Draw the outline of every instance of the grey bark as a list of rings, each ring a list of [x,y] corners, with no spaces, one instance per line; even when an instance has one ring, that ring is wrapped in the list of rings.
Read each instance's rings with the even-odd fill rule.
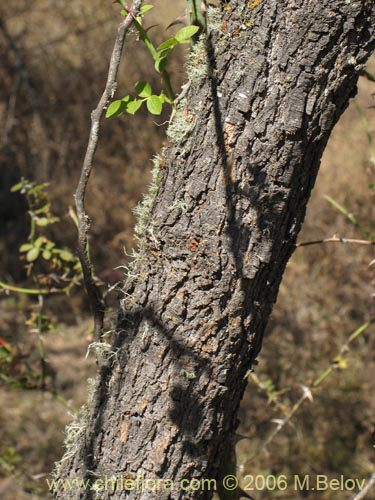
[[[262,337],[287,262],[293,251],[323,151],[333,127],[355,93],[358,74],[375,46],[375,3],[371,0],[262,0],[258,3],[232,0],[212,17],[205,46],[197,47],[189,70],[192,81],[186,100],[180,102],[171,139],[164,151],[156,181],[158,188],[140,244],[140,254],[125,285],[122,310],[112,348],[101,369],[98,388],[89,408],[86,428],[80,435],[76,449],[62,463],[58,477],[71,479],[86,478],[94,483],[97,478],[126,477],[181,479],[220,478],[238,421],[237,412],[246,384],[246,376],[261,348]],[[55,498],[209,499],[213,493],[205,490],[164,492],[136,491],[64,491],[60,487]],[[204,64],[203,47],[208,57],[208,77],[200,74]],[[175,131],[185,123],[186,130],[178,139]]]

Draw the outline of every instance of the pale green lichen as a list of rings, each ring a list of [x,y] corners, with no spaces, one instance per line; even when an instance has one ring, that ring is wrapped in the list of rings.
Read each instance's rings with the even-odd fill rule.
[[[160,164],[162,160],[163,152],[160,157],[156,155],[153,161],[154,165],[152,171],[153,179],[148,191],[141,202],[137,206],[134,210],[137,218],[137,222],[135,228],[135,234],[138,240],[148,232],[152,230],[153,223],[151,215],[151,211],[157,194],[160,181]],[[202,34],[199,40],[192,48],[186,63],[186,70],[191,84],[199,84],[210,75],[210,68],[207,51],[207,34]],[[183,97],[177,104],[172,118],[167,131],[167,136],[175,143],[181,142],[193,129],[195,125],[195,118],[189,111],[187,107],[187,102]],[[222,12],[219,7],[209,6],[207,14],[207,24],[209,32],[222,31]],[[185,211],[185,206],[178,207],[177,205],[172,208],[180,208]],[[195,103],[198,108],[200,103]]]
[[[88,347],[86,359],[92,350],[95,354],[99,367],[105,366],[109,364],[113,363],[113,361],[117,359],[117,352],[111,350],[111,345],[107,343],[103,342],[92,342]]]
[[[92,406],[96,392],[100,382],[99,376],[95,376],[97,377],[89,378],[87,381],[87,394],[88,392],[87,401],[87,406],[90,407]]]
[[[207,51],[207,41],[206,34],[202,34],[197,42],[193,46],[185,64],[188,77],[191,82],[200,82],[208,77],[210,68]]]
[[[210,6],[208,7],[207,16],[207,23],[208,31],[211,32],[218,32],[222,33],[223,31],[222,27],[223,23],[223,15],[222,11],[219,7],[215,6]]]
[[[148,192],[144,195],[143,199],[137,206],[134,210],[137,218],[137,222],[135,228],[135,233],[137,238],[139,239],[145,234],[152,223],[151,213],[151,209],[157,194],[160,181],[160,165],[162,160],[162,156],[156,155],[153,159],[152,180]]]
[[[210,76],[212,77],[208,54],[207,37],[207,33],[203,33],[198,40],[192,47],[185,65],[187,75],[189,79],[190,85],[199,85],[203,82]],[[167,130],[167,134],[173,142],[177,143],[182,141],[193,129],[195,125],[195,117],[191,113],[187,105],[187,100],[184,98],[177,102],[173,117]],[[222,11],[219,7],[209,6],[207,14],[207,32],[211,33],[216,32],[222,33]],[[196,113],[200,103],[192,103],[191,108],[195,108]]]
[[[186,214],[188,209],[188,206],[185,200],[181,199],[177,199],[179,200],[175,200],[173,204],[169,207],[169,211],[178,210],[178,209],[181,210],[182,213]]]
[[[192,380],[196,378],[196,374],[194,372],[190,372],[184,369],[181,369],[180,371],[180,375],[185,377],[189,380]]]
[[[174,142],[180,142],[193,130],[195,122],[194,121],[194,117],[188,113],[186,105],[186,99],[181,99],[177,104],[175,109],[173,118],[167,130],[167,134],[170,139]]]
[[[55,463],[55,467],[51,477],[58,479],[60,475],[62,464],[77,454],[81,448],[83,442],[89,419],[89,413],[86,405],[83,405],[78,414],[71,423],[66,426],[65,431],[65,437],[63,445],[65,452],[61,460]]]

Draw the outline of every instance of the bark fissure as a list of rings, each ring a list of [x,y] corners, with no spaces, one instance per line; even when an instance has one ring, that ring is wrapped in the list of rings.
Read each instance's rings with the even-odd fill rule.
[[[124,287],[123,307],[112,349],[115,354],[102,369],[98,391],[89,415],[85,446],[62,464],[61,478],[91,477],[94,485],[95,477],[125,474],[131,479],[140,476],[173,479],[176,484],[183,478],[220,478],[221,464],[233,442],[232,436],[238,424],[236,415],[246,383],[246,376],[260,351],[263,333],[287,262],[293,250],[329,134],[354,92],[359,71],[375,46],[375,7],[372,1],[320,0],[262,1],[252,10],[247,2],[232,1],[223,6],[221,23],[215,10],[215,30],[209,23],[206,42],[200,46],[207,54],[196,54],[196,61],[208,60],[207,76],[192,81],[179,120],[186,119],[187,133],[177,141],[172,139],[163,152],[163,167],[158,174],[159,186],[150,214],[148,226],[140,241],[140,254]],[[91,491],[57,492],[57,498],[210,499],[213,491]]]

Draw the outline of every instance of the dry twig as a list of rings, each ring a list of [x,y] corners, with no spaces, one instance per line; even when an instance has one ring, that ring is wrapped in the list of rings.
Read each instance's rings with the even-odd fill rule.
[[[339,237],[337,235],[331,236],[333,237],[323,239],[310,241],[299,243],[296,244],[296,248],[314,245],[318,244],[333,243],[353,244],[364,245],[375,245],[375,242],[370,240],[354,239],[349,238]]]
[[[375,484],[375,473],[373,473],[370,478],[366,485],[364,487],[353,499],[354,500],[360,500],[364,498],[369,491]]]
[[[91,128],[86,152],[82,167],[79,182],[74,197],[77,211],[78,221],[78,255],[81,263],[85,285],[94,319],[94,335],[96,339],[101,339],[103,332],[104,315],[105,309],[104,303],[100,293],[94,281],[93,274],[93,269],[88,250],[88,234],[91,223],[90,219],[85,210],[85,195],[88,182],[93,166],[93,162],[99,139],[100,123],[105,110],[113,96],[116,89],[116,81],[122,53],[126,36],[133,22],[133,17],[130,13],[119,25],[115,42],[111,57],[105,89],[96,108],[91,112]],[[131,11],[138,12],[141,4],[141,0],[134,0]]]

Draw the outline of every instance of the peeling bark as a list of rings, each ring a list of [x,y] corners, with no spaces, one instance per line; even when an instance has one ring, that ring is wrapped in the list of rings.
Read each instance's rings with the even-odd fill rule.
[[[171,478],[176,484],[183,479],[220,478],[220,470],[238,423],[237,412],[246,384],[247,374],[260,350],[264,330],[287,262],[293,252],[323,151],[333,127],[355,93],[358,73],[375,47],[375,3],[371,0],[262,0],[258,3],[232,0],[220,8],[210,10],[207,40],[195,46],[189,68],[192,81],[186,98],[181,101],[170,131],[171,138],[159,161],[150,212],[143,215],[143,234],[140,240],[140,253],[125,284],[120,318],[113,344],[101,367],[98,387],[88,411],[86,427],[80,434],[77,449],[62,462],[59,472],[60,479],[88,479],[94,484],[97,478]],[[56,491],[56,499],[210,499],[213,491],[149,491],[145,490],[113,491],[110,486],[105,490]]]

